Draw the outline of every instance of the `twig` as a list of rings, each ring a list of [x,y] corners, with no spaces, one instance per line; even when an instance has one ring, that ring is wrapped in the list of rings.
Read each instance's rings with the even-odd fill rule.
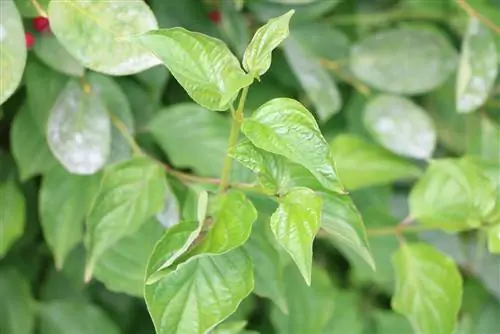
[[[495,33],[500,34],[500,27],[498,26],[489,19],[479,13],[471,6],[464,0],[456,0],[457,3],[468,15],[476,18],[493,30]]]

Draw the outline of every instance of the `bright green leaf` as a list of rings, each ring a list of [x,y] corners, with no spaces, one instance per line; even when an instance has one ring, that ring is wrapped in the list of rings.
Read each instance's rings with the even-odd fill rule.
[[[500,224],[498,224],[488,229],[487,233],[488,235],[488,250],[492,253],[500,253]]]
[[[379,95],[368,102],[365,107],[364,116],[364,123],[366,127],[380,144],[394,153],[401,155],[419,159],[426,159],[431,157],[434,151],[436,144],[436,130],[431,119],[427,114],[425,110],[408,99],[393,95]]]
[[[290,20],[294,13],[294,10],[291,10],[281,16],[271,19],[264,25],[257,30],[247,48],[243,57],[243,66],[247,71],[256,77],[259,77],[269,70],[271,65],[272,55],[272,51],[278,47],[289,35],[289,26]]]
[[[56,37],[50,34],[40,34],[36,40],[33,51],[45,64],[55,70],[67,75],[79,77],[83,76],[85,69],[58,41]]]
[[[221,40],[199,33],[190,31],[180,28],[164,29],[150,32],[140,37],[140,41],[157,55],[193,100],[205,108],[218,111],[227,110],[236,97],[241,88],[249,86],[254,79],[242,70],[238,60]]]
[[[392,306],[394,310],[406,316],[410,322],[414,330],[419,333],[451,334],[454,330],[462,296],[462,277],[454,261],[436,250],[432,246],[422,243],[404,245],[394,254],[392,260],[397,276],[396,290],[392,300]]]
[[[307,168],[321,183],[325,188],[338,192],[344,192],[336,173],[331,151],[320,131],[315,119],[305,107],[295,100],[284,98],[278,98],[270,101],[261,106],[251,117],[243,122],[242,130],[255,146],[272,153],[282,155],[290,160]]]
[[[0,3],[0,45],[1,49],[0,58],[0,71],[2,74],[0,78],[0,105],[4,103],[15,91],[21,82],[27,58],[27,52],[25,42],[23,24],[19,13],[16,6],[12,0],[2,0]]]
[[[73,57],[92,70],[112,75],[125,75],[140,72],[153,66],[159,64],[159,60],[135,40],[134,36],[158,28],[155,16],[146,4],[139,0],[128,0],[124,2],[120,2],[105,0],[76,0],[72,1],[51,1],[48,12],[52,32]]]
[[[165,197],[163,210],[157,214],[156,213],[156,218],[163,227],[168,228],[172,227],[180,222],[180,207],[179,202],[176,196],[173,191],[169,188]]]
[[[0,271],[0,293],[3,301],[0,305],[0,333],[17,334],[29,334],[33,333],[35,325],[35,316],[34,301],[31,295],[29,282],[19,273],[13,269],[7,269],[5,268]]]
[[[0,179],[0,259],[5,255],[14,242],[22,236],[25,226],[25,199],[21,190],[13,178],[10,177],[5,180]]]

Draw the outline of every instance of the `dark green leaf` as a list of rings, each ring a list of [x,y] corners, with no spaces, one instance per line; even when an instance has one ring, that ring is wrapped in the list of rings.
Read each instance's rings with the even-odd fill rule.
[[[376,332],[380,334],[399,333],[412,333],[412,329],[410,324],[407,319],[400,315],[392,312],[384,311],[377,311],[374,315],[377,330]]]
[[[5,255],[14,242],[22,236],[25,226],[25,199],[23,193],[14,179],[10,177],[5,180],[0,179],[0,259]]]
[[[84,75],[85,68],[60,44],[55,36],[47,34],[40,34],[36,40],[34,51],[37,56],[48,66],[55,70],[67,75],[80,77]]]
[[[9,269],[5,268],[0,271],[0,293],[3,301],[0,305],[0,332],[8,334],[29,334],[33,333],[35,322],[35,307],[33,298],[31,294],[29,283],[23,276],[13,269]]]
[[[14,0],[15,3],[21,15],[24,17],[32,18],[40,16],[40,14],[36,7],[34,6],[33,1],[19,0]],[[46,10],[50,1],[51,0],[37,0],[37,2],[41,9]]]
[[[343,291],[335,294],[333,311],[329,321],[322,333],[325,334],[340,334],[344,333],[355,334],[361,334],[365,333],[364,330],[365,323],[363,321],[362,313],[359,309],[361,304],[360,297],[353,292]],[[386,333],[379,333],[382,334],[393,334],[388,332]]]
[[[223,1],[219,3],[221,15],[221,20],[219,26],[221,31],[239,60],[241,59],[250,40],[249,24],[244,14],[236,8],[234,1]]]
[[[313,20],[332,10],[335,7],[342,1],[338,0],[331,0],[327,1],[319,0],[299,0],[295,1],[285,0],[247,0],[246,4],[257,17],[261,21],[266,21],[272,18],[283,14],[292,9],[296,11],[294,15],[294,22],[305,22]]]

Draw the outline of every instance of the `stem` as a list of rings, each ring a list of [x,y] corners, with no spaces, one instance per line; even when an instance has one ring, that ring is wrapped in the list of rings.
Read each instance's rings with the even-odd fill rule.
[[[464,0],[456,0],[457,5],[461,7],[468,15],[476,18],[493,30],[495,33],[500,34],[500,27],[498,26],[486,17],[477,12],[477,11]]]
[[[341,70],[340,62],[333,61],[329,59],[323,58],[319,58],[320,64],[327,69],[337,74],[341,78],[345,81],[353,86],[356,90],[362,94],[367,97],[371,95],[371,91],[366,85],[354,78],[343,73]]]
[[[138,155],[142,155],[143,153],[141,149],[136,142],[130,133],[125,123],[124,123],[115,115],[111,113],[109,113],[110,118],[114,126],[119,130],[122,135],[126,140],[131,148],[134,154]]]
[[[31,0],[31,4],[35,7],[36,10],[40,17],[41,16],[47,18],[48,16],[44,9],[41,6],[38,2],[37,0]]]

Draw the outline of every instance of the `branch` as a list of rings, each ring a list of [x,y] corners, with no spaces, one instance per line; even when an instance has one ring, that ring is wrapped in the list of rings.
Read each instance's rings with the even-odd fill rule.
[[[460,6],[469,16],[477,18],[479,20],[490,28],[496,33],[500,35],[500,27],[496,25],[496,24],[486,17],[479,13],[471,6],[464,0],[456,0],[458,6]]]

